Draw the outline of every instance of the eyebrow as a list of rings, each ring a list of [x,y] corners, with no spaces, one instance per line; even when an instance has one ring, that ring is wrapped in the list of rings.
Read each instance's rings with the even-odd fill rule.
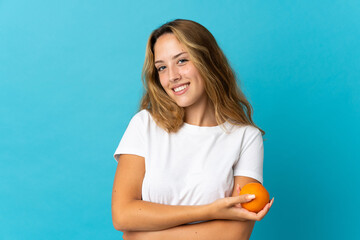
[[[188,53],[186,52],[182,52],[178,54],[176,54],[176,55],[171,58],[174,59],[175,59],[183,54]],[[157,60],[157,62],[156,60],[154,64],[159,63],[164,61],[161,60]]]

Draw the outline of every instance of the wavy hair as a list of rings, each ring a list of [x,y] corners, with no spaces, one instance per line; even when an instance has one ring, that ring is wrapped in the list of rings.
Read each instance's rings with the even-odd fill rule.
[[[255,125],[252,119],[253,108],[237,84],[236,76],[226,57],[218,45],[214,37],[205,27],[194,21],[181,19],[176,20],[166,23],[153,31],[150,36],[147,43],[145,57],[142,74],[142,80],[144,85],[145,91],[140,104],[140,109],[147,109],[150,113],[158,125],[168,132],[177,132],[182,125],[184,117],[184,109],[176,104],[167,94],[160,83],[159,77],[154,64],[154,46],[158,38],[164,34],[169,33],[174,34],[180,42],[184,45],[188,52],[192,61],[199,72],[204,82],[204,88],[215,109],[215,117],[218,125],[226,121],[236,125],[251,125],[259,129],[264,136],[264,131]]]

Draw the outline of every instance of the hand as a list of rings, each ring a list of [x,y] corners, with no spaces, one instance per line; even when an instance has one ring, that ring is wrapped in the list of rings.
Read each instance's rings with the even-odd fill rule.
[[[268,203],[265,206],[261,211],[257,213],[251,212],[241,207],[241,203],[250,202],[256,196],[248,194],[238,196],[234,197],[230,197],[219,199],[214,202],[210,205],[211,209],[211,218],[216,219],[224,219],[229,220],[246,221],[251,220],[255,221],[259,221],[265,217],[273,203],[274,198]]]

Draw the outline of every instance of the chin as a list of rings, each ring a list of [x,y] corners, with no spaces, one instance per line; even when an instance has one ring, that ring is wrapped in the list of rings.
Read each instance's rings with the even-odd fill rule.
[[[176,101],[175,101],[178,106],[183,108],[188,107],[192,105],[192,103],[186,102],[180,101],[182,102]]]
[[[180,104],[176,103],[178,106],[184,108],[190,106],[185,104]]]

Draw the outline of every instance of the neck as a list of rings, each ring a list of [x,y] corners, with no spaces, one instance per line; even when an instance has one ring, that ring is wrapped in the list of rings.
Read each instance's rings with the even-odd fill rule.
[[[208,100],[199,106],[190,106],[185,108],[185,117],[184,122],[185,122],[192,125],[203,126],[216,126],[218,125],[216,121],[215,114],[215,110],[213,105],[209,99],[206,99]]]

